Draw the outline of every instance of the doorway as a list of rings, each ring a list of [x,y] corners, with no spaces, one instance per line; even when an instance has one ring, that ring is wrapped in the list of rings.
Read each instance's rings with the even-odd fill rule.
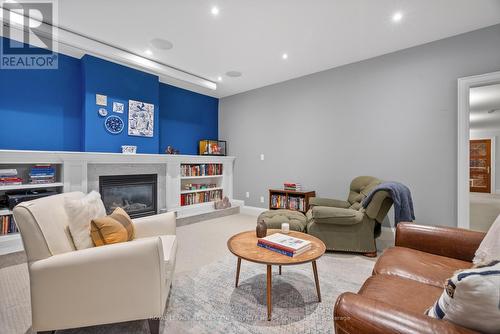
[[[496,143],[496,139],[500,136],[500,71],[477,76],[462,78],[458,80],[458,171],[457,212],[458,227],[477,230],[486,231],[500,214],[500,192],[497,188],[496,175],[495,177],[496,161],[495,156],[500,156],[496,151],[500,148]]]

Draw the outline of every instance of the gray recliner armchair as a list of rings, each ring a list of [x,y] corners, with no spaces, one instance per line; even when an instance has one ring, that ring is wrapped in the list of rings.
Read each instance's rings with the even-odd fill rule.
[[[376,256],[377,252],[375,240],[380,234],[381,224],[393,203],[387,191],[378,191],[365,210],[361,204],[364,198],[382,181],[374,177],[368,176],[360,176],[352,180],[347,201],[314,197],[310,199],[310,209],[307,213],[307,232],[321,239],[325,244],[328,250],[354,252],[362,253],[367,256]]]

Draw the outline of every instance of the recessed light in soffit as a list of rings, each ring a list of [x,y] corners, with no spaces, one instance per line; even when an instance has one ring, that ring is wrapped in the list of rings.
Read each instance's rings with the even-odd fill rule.
[[[159,38],[155,38],[150,41],[150,44],[157,49],[162,50],[169,50],[173,48],[173,43],[167,40]]]
[[[226,72],[226,74],[228,77],[236,78],[237,77],[241,77],[242,75],[242,73],[238,71],[230,71]]]

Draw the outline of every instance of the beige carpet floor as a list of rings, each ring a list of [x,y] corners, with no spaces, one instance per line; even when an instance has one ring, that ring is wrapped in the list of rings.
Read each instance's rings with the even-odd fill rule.
[[[195,273],[204,267],[226,258],[231,255],[226,246],[227,239],[234,234],[242,231],[254,229],[256,218],[248,215],[239,214],[196,223],[180,227],[177,230],[179,245],[176,268],[176,277],[182,277],[188,274]],[[31,319],[29,293],[29,281],[27,267],[25,263],[0,268],[0,334],[18,334],[31,333]],[[355,266],[351,267],[348,277],[355,283],[352,288],[357,287],[368,277],[375,260],[355,255],[335,254],[328,254],[329,261],[338,261],[345,263],[362,261],[364,270],[357,272]],[[383,248],[392,243],[392,237],[391,233],[387,233],[378,240],[378,244]],[[178,332],[166,329],[162,333],[175,333]],[[103,327],[95,332],[103,333],[107,332]]]

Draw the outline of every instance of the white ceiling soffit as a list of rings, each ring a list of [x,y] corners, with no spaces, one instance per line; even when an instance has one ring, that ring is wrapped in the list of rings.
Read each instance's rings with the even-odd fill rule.
[[[159,76],[161,82],[172,84],[179,87],[188,89],[209,95],[216,96],[213,92],[218,88],[216,83],[193,74],[162,64],[157,61],[150,59],[87,37],[55,26],[54,39],[58,47],[57,51],[74,57],[80,58],[85,54],[93,55],[117,63],[144,71]],[[18,31],[11,30],[11,38],[23,42],[22,35],[23,29],[22,18],[19,14],[13,13],[14,18],[18,17],[18,20],[8,21],[11,27]],[[47,36],[51,36],[52,26],[42,22],[31,19],[32,22],[36,21],[38,32]],[[32,33],[30,33],[30,41],[34,46],[43,47],[47,47]],[[0,19],[5,23],[9,12],[2,8]]]
[[[473,88],[470,91],[470,128],[473,132],[474,130],[483,131],[500,131],[500,84],[494,84],[496,85],[491,85]]]

